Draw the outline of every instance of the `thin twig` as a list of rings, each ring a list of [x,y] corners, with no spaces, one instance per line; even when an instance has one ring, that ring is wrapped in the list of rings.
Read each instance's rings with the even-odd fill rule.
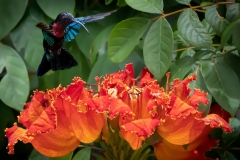
[[[237,50],[237,48],[235,48],[227,51],[224,49],[226,51],[221,53],[224,54]]]
[[[210,149],[223,150],[240,150],[240,148],[234,147],[227,148],[221,147],[213,147]]]
[[[160,16],[155,17],[151,19],[150,18],[150,22],[151,22],[162,17],[164,17],[164,18],[168,16],[176,14],[182,12],[188,8],[184,8],[184,9],[179,10],[166,14],[162,13],[162,15]],[[236,2],[219,2],[215,4],[209,4],[198,6],[191,7],[193,6],[189,7],[194,10],[200,8],[214,5],[227,4],[233,4]]]
[[[206,13],[205,12],[204,10],[197,9],[193,9],[194,11]]]
[[[184,51],[184,50],[196,48],[195,46],[190,46],[192,47],[183,48],[172,51],[175,52]],[[214,44],[211,46],[215,47],[220,46],[220,44]]]

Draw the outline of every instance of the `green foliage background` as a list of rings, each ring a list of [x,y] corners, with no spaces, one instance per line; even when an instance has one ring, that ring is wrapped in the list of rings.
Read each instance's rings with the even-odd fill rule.
[[[183,79],[188,75],[197,72],[198,80],[190,86],[199,88],[209,93],[207,98],[213,103],[218,103],[233,116],[230,121],[231,126],[235,129],[233,133],[227,135],[217,130],[212,133],[220,140],[220,148],[207,153],[207,155],[224,159],[240,159],[237,149],[240,147],[240,121],[234,117],[240,105],[240,72],[239,68],[240,59],[239,55],[240,47],[240,5],[236,3],[227,8],[225,4],[216,6],[209,0],[159,0],[153,1],[129,0],[42,0],[0,0],[0,159],[32,159],[49,159],[45,157],[41,157],[29,144],[18,143],[15,148],[15,155],[7,155],[7,140],[4,136],[4,128],[12,126],[27,100],[35,89],[44,90],[56,87],[60,84],[67,86],[72,80],[74,76],[79,76],[88,83],[95,83],[94,77],[124,69],[126,63],[133,63],[136,71],[135,75],[138,76],[143,66],[147,66],[161,85],[165,87],[166,71],[171,71],[170,81],[176,78]],[[117,9],[117,12],[102,20],[87,24],[90,35],[81,29],[78,36],[71,42],[64,44],[78,62],[78,66],[70,69],[56,72],[51,71],[39,78],[34,75],[43,55],[42,39],[42,33],[35,25],[41,21],[49,23],[61,12],[70,12],[76,17],[91,15]],[[84,149],[80,155],[90,154],[90,150]],[[207,107],[203,107],[207,115],[211,102]],[[171,14],[178,10],[177,14]],[[165,16],[160,17],[164,12]],[[68,155],[67,159],[73,155]],[[217,1],[221,3],[226,1]]]

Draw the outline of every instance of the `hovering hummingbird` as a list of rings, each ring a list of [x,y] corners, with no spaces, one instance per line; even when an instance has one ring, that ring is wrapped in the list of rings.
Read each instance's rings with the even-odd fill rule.
[[[36,26],[42,29],[44,54],[41,62],[36,73],[37,76],[41,76],[45,74],[47,72],[52,69],[53,71],[67,69],[78,65],[77,61],[74,58],[69,52],[68,50],[62,47],[64,40],[68,42],[72,40],[79,33],[79,29],[82,27],[89,33],[88,29],[84,26],[84,24],[102,19],[114,12],[116,12],[116,10],[104,13],[102,13],[90,16],[75,18],[72,14],[64,12],[60,13],[57,17],[52,23],[48,24],[42,23],[44,22],[39,22]]]

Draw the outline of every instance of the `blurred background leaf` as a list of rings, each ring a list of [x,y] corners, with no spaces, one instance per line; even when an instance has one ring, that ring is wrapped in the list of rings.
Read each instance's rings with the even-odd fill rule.
[[[23,15],[27,6],[28,2],[28,0],[17,1],[11,0],[1,0],[0,3],[0,20],[1,18],[0,28],[1,32],[0,33],[0,39],[1,39],[7,35],[16,25],[19,22]]]
[[[27,99],[29,92],[29,82],[27,70],[25,65],[23,61],[16,51],[10,47],[0,43],[0,72],[5,66],[6,72],[5,76],[1,79],[0,86],[0,97],[3,102],[9,106],[17,110],[21,111],[25,102]]]

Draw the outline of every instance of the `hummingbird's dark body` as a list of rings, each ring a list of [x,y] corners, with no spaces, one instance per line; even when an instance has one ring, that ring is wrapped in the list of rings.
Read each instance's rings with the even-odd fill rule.
[[[64,12],[59,14],[55,20],[51,23],[50,24],[46,24],[42,22],[38,23],[36,26],[42,29],[43,36],[43,40],[44,54],[41,62],[39,66],[36,74],[37,76],[41,76],[43,75],[50,70],[56,71],[57,70],[61,70],[73,67],[78,65],[78,63],[68,51],[68,50],[62,47],[64,40],[67,41],[71,41],[79,32],[80,27],[84,27],[86,29],[87,33],[88,31],[84,25],[85,23],[95,21],[101,19],[110,14],[116,11],[112,11],[110,12],[104,13],[91,16],[76,18],[75,18],[69,13]]]

